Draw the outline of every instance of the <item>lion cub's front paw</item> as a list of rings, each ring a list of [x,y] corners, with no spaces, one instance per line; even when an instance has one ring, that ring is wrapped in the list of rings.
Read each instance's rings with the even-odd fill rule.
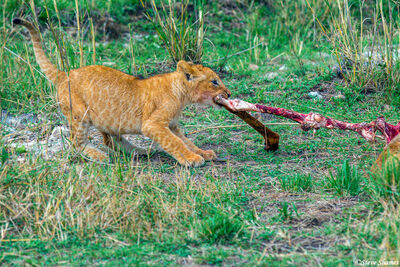
[[[216,153],[212,150],[201,150],[200,149],[199,154],[204,157],[205,160],[212,160],[217,158],[217,157]]]
[[[188,156],[185,158],[185,162],[182,164],[184,165],[196,167],[201,165],[204,164],[205,161],[203,157],[199,155],[195,154],[191,154],[193,155]]]
[[[80,152],[86,156],[93,160],[102,162],[104,161],[108,161],[109,158],[107,154],[100,150],[96,148],[91,146],[92,145],[88,145]]]

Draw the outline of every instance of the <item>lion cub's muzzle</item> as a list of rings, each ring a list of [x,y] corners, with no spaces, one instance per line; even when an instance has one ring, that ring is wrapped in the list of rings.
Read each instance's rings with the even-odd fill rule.
[[[231,92],[227,89],[223,90],[217,95],[219,95],[224,98],[227,99],[231,96]]]
[[[227,99],[231,96],[231,92],[227,89],[224,90],[218,94],[213,98],[213,102],[218,105],[220,106],[221,105],[220,102],[221,98],[226,99]]]

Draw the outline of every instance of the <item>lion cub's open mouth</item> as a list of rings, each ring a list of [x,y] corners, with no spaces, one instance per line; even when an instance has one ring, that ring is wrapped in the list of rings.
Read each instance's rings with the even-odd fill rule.
[[[213,102],[218,106],[223,107],[224,105],[224,101],[225,101],[228,99],[226,98],[222,95],[220,95],[222,94],[218,95],[213,98]]]

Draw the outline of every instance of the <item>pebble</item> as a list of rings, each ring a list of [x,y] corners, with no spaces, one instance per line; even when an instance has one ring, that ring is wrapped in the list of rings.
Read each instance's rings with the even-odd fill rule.
[[[321,55],[320,56],[324,58],[332,57],[331,56],[331,55],[327,53],[323,52],[319,54]]]
[[[254,71],[259,69],[259,66],[255,64],[249,64],[249,69]]]
[[[345,95],[339,94],[332,97],[335,99],[344,99],[347,97],[343,96]]]
[[[311,92],[307,95],[309,95],[309,97],[314,98],[321,99],[324,97],[322,95],[317,92]]]
[[[383,107],[384,111],[385,112],[389,112],[393,109],[392,108],[390,105],[386,104],[385,103]]]
[[[69,129],[65,126],[58,126],[54,128],[49,138],[49,141],[53,141],[60,140],[62,138],[67,138],[69,135]]]
[[[266,79],[271,80],[277,77],[278,75],[278,73],[274,72],[268,72],[270,73],[266,73],[264,76]]]
[[[5,110],[2,110],[0,118],[0,120],[2,124],[6,124],[11,127],[18,128],[24,127],[28,124],[33,124],[38,122],[38,117],[35,115],[31,113],[26,114],[22,114],[18,116],[14,116],[10,114]]]

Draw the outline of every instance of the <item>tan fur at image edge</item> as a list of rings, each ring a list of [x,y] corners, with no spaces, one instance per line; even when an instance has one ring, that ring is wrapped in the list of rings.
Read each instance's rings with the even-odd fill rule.
[[[398,134],[383,150],[376,161],[374,165],[372,166],[371,171],[375,173],[378,173],[382,172],[382,166],[386,166],[386,163],[391,162],[393,158],[394,158],[400,161],[400,134]],[[400,164],[397,164],[397,168],[400,168]]]
[[[125,134],[143,134],[158,143],[164,150],[175,158],[180,164],[194,166],[201,165],[204,161],[216,158],[214,151],[200,149],[184,136],[178,126],[178,120],[184,106],[191,103],[200,103],[213,105],[213,98],[220,94],[227,98],[231,94],[216,73],[206,67],[183,61],[178,62],[177,71],[165,74],[158,75],[145,79],[140,79],[111,68],[103,66],[88,66],[69,71],[70,93],[66,73],[57,69],[45,55],[38,32],[30,22],[17,18],[13,22],[24,26],[28,29],[31,36],[37,62],[45,74],[57,87],[59,103],[64,116],[68,119],[71,126],[71,140],[76,148],[82,149],[82,153],[96,160],[103,160],[107,159],[107,154],[89,144],[87,135],[89,126],[93,125],[103,134],[105,144],[115,149],[119,147],[130,153],[134,151],[142,153],[120,135]]]

